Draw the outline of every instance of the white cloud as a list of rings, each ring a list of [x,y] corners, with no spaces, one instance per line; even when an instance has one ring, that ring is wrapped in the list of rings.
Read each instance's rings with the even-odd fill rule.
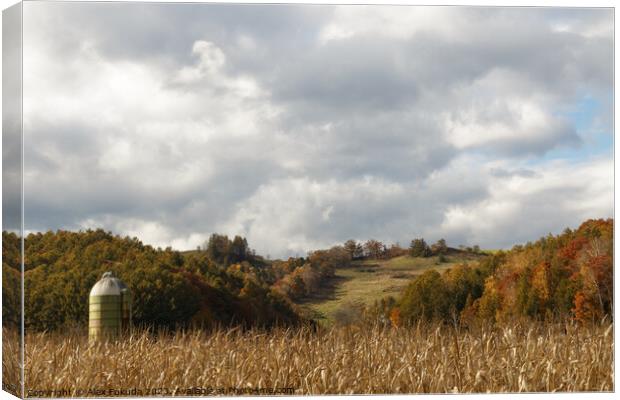
[[[324,43],[333,40],[349,39],[355,36],[377,35],[395,39],[407,39],[418,33],[430,33],[442,36],[453,36],[458,34],[461,29],[463,19],[459,17],[459,12],[455,9],[435,7],[409,7],[405,6],[383,7],[361,5],[357,6],[336,6],[331,18],[320,31],[320,40]]]
[[[543,153],[548,149],[548,145],[563,140],[565,145],[574,144],[578,139],[572,128],[567,122],[552,115],[547,108],[527,99],[509,98],[490,100],[484,107],[480,104],[463,107],[453,114],[446,122],[446,129],[449,141],[461,149],[512,144],[516,146],[532,144],[534,152]]]
[[[365,235],[378,234],[386,235],[381,225],[393,222],[386,219],[384,213],[389,212],[389,206],[400,204],[406,191],[402,185],[372,178],[363,178],[345,182],[333,180],[323,181],[313,181],[306,178],[277,180],[262,186],[249,198],[241,203],[237,211],[230,220],[219,227],[220,231],[229,233],[238,232],[248,237],[249,241],[259,248],[266,248],[278,254],[284,251],[303,254],[312,249],[328,247],[341,242],[341,234],[349,234],[361,238]],[[347,232],[351,226],[359,227],[357,232]]]
[[[29,3],[26,8],[35,22],[25,27],[25,96],[27,229],[75,229],[101,226],[161,247],[196,248],[214,232],[245,235],[258,253],[283,256],[340,243],[349,238],[405,242],[421,235],[432,241],[444,236],[451,245],[476,243],[488,247],[503,246],[578,224],[584,218],[610,216],[613,187],[611,180],[611,151],[584,134],[594,128],[600,136],[610,129],[611,67],[610,12],[577,10],[555,13],[542,9],[344,6],[340,7],[262,7],[263,13],[248,13],[244,5],[215,8],[208,5],[117,5],[128,12],[121,16],[107,4]],[[593,113],[591,126],[576,128],[584,97],[604,105]],[[139,19],[147,7],[151,20]]]
[[[208,235],[196,232],[192,233],[186,233],[180,237],[168,227],[160,222],[133,218],[127,218],[119,219],[112,215],[108,215],[98,218],[91,218],[79,222],[78,227],[83,230],[90,229],[94,227],[105,227],[115,233],[130,237],[136,237],[140,240],[155,247],[159,247],[164,248],[169,246],[175,249],[194,249],[199,246],[203,246],[206,240],[208,240]]]
[[[481,243],[496,243],[500,248],[535,239],[546,233],[559,232],[567,227],[575,227],[586,219],[600,217],[611,216],[613,212],[613,204],[610,200],[613,196],[613,160],[606,158],[573,164],[563,161],[550,162],[533,167],[533,173],[526,176],[518,175],[489,178],[490,196],[468,206],[456,205],[446,209],[440,229],[447,235],[467,237],[468,244]],[[501,238],[497,237],[497,232],[511,232]]]

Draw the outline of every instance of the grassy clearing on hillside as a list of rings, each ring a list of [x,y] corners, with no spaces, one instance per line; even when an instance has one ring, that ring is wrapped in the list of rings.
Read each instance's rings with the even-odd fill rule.
[[[74,397],[77,389],[95,389],[112,396],[124,395],[121,389],[139,388],[144,393],[149,389],[160,389],[164,395],[187,395],[187,388],[240,389],[226,394],[252,394],[254,390],[291,388],[294,394],[495,392],[613,391],[613,342],[612,325],[608,323],[587,327],[558,324],[544,325],[526,322],[498,328],[483,327],[457,333],[454,328],[433,324],[404,329],[370,327],[322,329],[296,328],[261,331],[222,330],[210,333],[200,331],[154,336],[142,332],[119,342],[89,344],[85,334],[67,332],[31,334],[26,337],[26,393],[34,396],[39,391],[69,389]]]
[[[475,258],[470,255],[454,255],[447,257],[447,262],[439,263],[438,257],[430,257],[426,258],[405,256],[396,257],[388,260],[367,260],[355,262],[350,268],[337,269],[335,277],[313,296],[302,303],[302,307],[308,315],[324,324],[332,324],[339,309],[353,305],[368,305],[387,296],[397,297],[408,284],[411,279],[427,270],[432,269],[443,271],[463,261],[470,261]]]

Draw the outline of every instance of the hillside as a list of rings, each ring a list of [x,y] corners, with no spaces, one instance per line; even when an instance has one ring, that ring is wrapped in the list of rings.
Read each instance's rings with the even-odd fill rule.
[[[558,235],[549,234],[536,241],[514,246],[511,250],[496,252],[477,263],[456,266],[442,273],[429,269],[411,281],[396,303],[384,304],[377,311],[384,322],[388,318],[391,326],[415,325],[421,321],[441,320],[469,326],[479,324],[506,323],[522,319],[529,319],[548,322],[561,321],[570,321],[582,323],[595,323],[612,317],[613,301],[613,219],[586,220],[576,230],[568,229]]]
[[[496,322],[522,318],[553,321],[570,319],[586,323],[611,317],[613,293],[613,220],[587,220],[575,230],[567,229],[561,234],[545,236],[536,241],[514,246],[511,250],[488,252],[486,256],[449,248],[441,263],[438,257],[414,257],[408,256],[382,257],[378,260],[353,261],[347,268],[336,268],[332,277],[324,281],[318,290],[298,301],[306,317],[314,319],[325,325],[370,322],[397,326],[424,321],[440,320],[467,324]]]
[[[87,321],[88,292],[104,271],[114,271],[133,292],[133,320],[135,324],[171,328],[195,326],[210,327],[225,325],[261,326],[294,325],[314,320],[322,324],[367,322],[397,325],[425,319],[500,321],[514,318],[598,320],[610,314],[613,289],[613,220],[587,220],[576,230],[568,229],[558,236],[550,235],[507,251],[480,253],[473,249],[459,250],[447,247],[444,240],[428,247],[422,239],[414,239],[408,249],[371,240],[359,244],[350,239],[341,246],[311,251],[304,257],[292,257],[286,260],[267,260],[250,249],[245,238],[213,234],[203,250],[182,253],[169,248],[161,249],[145,245],[136,238],[122,237],[98,229],[76,232],[61,231],[29,234],[25,241],[25,296],[26,328],[37,330],[53,330],[69,325],[84,326]],[[17,325],[19,318],[19,240],[15,234],[3,231],[3,323]]]
[[[88,316],[88,297],[90,289],[105,271],[112,271],[127,284],[133,295],[133,324],[170,328],[224,326],[231,324],[249,326],[271,326],[279,324],[295,324],[301,321],[289,300],[271,289],[274,279],[268,268],[262,268],[260,260],[251,255],[242,239],[229,240],[224,237],[216,237],[217,244],[231,249],[230,254],[214,249],[213,255],[203,252],[184,255],[171,249],[156,249],[142,243],[137,238],[121,237],[100,229],[77,232],[61,231],[29,234],[25,241],[25,328],[39,331],[56,329],[69,325],[85,326]],[[19,239],[14,233],[3,232],[3,323],[17,325],[20,305],[18,289],[19,275]]]
[[[481,259],[485,255],[465,252],[451,248],[444,262],[439,262],[439,257],[412,257],[408,255],[400,256],[385,260],[369,260],[353,261],[350,267],[336,269],[334,277],[330,279],[314,294],[303,299],[299,303],[305,315],[324,324],[331,325],[337,318],[339,313],[348,312],[352,308],[371,305],[376,301],[389,296],[397,297],[415,277],[428,270],[444,271],[456,265]]]

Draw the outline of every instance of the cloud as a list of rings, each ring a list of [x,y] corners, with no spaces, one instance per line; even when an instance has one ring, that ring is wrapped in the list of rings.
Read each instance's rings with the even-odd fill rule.
[[[21,87],[19,76],[22,66],[20,58],[21,46],[21,38],[14,33],[21,29],[21,7],[13,7],[3,12],[3,68],[2,73],[3,87],[2,120],[2,218],[3,230],[17,232],[21,231],[21,205],[22,201],[21,190],[21,175],[22,171],[21,160]]]
[[[25,9],[33,22],[25,26],[24,76],[26,152],[25,177],[27,226],[28,230],[104,228],[157,245],[185,249],[197,247],[213,232],[245,235],[258,252],[279,257],[340,243],[349,238],[406,242],[414,237],[490,247],[506,246],[578,224],[583,218],[611,216],[611,147],[600,146],[599,135],[610,136],[613,40],[609,10],[420,7],[237,5],[28,3]],[[586,103],[591,122],[575,118]]]
[[[543,105],[529,99],[515,97],[508,99],[487,99],[484,108],[479,99],[474,103],[470,103],[451,113],[446,122],[446,129],[450,141],[457,147],[463,149],[481,149],[507,155],[521,155],[529,153],[536,155],[541,155],[556,147],[564,147],[577,146],[581,144],[581,139],[572,125],[566,119],[550,114]]]
[[[553,162],[538,168],[531,174],[517,173],[508,178],[504,176],[491,178],[490,195],[481,201],[466,206],[458,205],[446,209],[441,229],[448,237],[459,238],[464,243],[494,243],[497,248],[505,248],[517,244],[535,240],[544,234],[561,232],[565,227],[575,227],[585,220],[597,216],[611,216],[613,212],[613,203],[610,199],[610,187],[613,187],[613,161],[606,158],[585,163],[569,164],[563,161]],[[504,237],[497,237],[497,232],[512,232]]]
[[[440,37],[449,37],[458,35],[462,27],[462,13],[470,13],[464,9],[431,7],[415,7],[403,6],[387,7],[361,6],[336,7],[331,19],[321,28],[320,39],[323,43],[348,39],[357,36],[366,36],[377,35],[393,39],[408,39],[416,34],[430,32]],[[435,22],[440,19],[445,22],[440,24]]]

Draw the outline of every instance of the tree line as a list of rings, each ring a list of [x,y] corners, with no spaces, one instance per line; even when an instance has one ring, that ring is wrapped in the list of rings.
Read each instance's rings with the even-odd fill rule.
[[[345,268],[351,265],[352,258],[349,252],[343,246],[335,246],[326,250],[318,250],[310,252],[307,257],[292,257],[285,261],[276,261],[271,265],[277,279],[273,286],[275,290],[293,300],[299,300],[315,292],[330,278],[334,276],[336,268]]]
[[[431,245],[428,245],[424,238],[414,238],[407,249],[402,247],[397,243],[389,246],[379,240],[371,239],[364,242],[351,239],[346,241],[343,246],[352,260],[367,259],[388,259],[400,256],[407,255],[414,257],[446,256],[451,249],[448,246],[446,240],[442,238]],[[458,250],[476,254],[481,252],[479,245],[475,245],[470,247],[460,246]]]

